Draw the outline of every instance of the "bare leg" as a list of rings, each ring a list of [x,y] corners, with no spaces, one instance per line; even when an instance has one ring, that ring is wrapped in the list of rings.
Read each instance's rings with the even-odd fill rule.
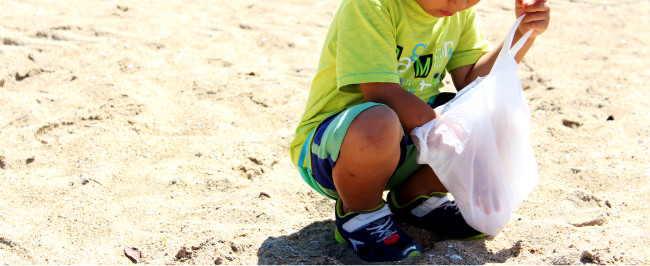
[[[340,153],[332,173],[334,184],[342,199],[344,212],[368,210],[377,207],[381,202],[384,188],[398,165],[400,156],[400,143],[402,136],[402,132],[399,119],[395,112],[386,106],[375,106],[360,113],[353,121],[349,127],[341,147]]]
[[[398,204],[405,204],[419,196],[424,195],[428,195],[434,192],[448,192],[435,173],[428,165],[424,165],[414,173],[399,189],[397,195]]]

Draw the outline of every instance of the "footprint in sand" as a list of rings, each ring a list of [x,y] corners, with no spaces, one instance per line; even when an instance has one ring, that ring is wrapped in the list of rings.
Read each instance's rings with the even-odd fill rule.
[[[594,226],[606,224],[607,211],[606,213],[607,208],[611,208],[611,205],[608,200],[604,200],[599,198],[584,191],[577,190],[569,193],[566,198],[576,210],[571,213],[571,217],[569,218],[568,223],[576,227]]]

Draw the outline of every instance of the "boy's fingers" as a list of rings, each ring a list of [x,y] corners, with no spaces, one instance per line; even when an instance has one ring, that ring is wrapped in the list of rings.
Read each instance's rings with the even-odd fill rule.
[[[538,12],[528,13],[524,19],[523,19],[522,23],[526,24],[529,23],[537,21],[548,21],[550,18],[549,12],[548,11],[544,11],[542,12]]]
[[[536,37],[545,32],[548,27],[548,21],[534,21],[524,24],[522,24],[521,27],[522,32],[526,32],[529,30],[533,30],[533,33],[531,37]]]
[[[548,26],[548,21],[533,21],[525,24],[525,25],[528,29],[532,29],[535,30],[540,33],[544,31],[545,31]]]
[[[550,8],[548,1],[537,1],[529,5],[524,5],[523,8],[526,12],[537,12],[549,10]]]
[[[533,30],[532,38],[538,36],[547,30],[548,26],[550,23],[550,7],[548,4],[547,0],[516,0],[516,6],[518,14],[520,14],[519,12],[526,14],[526,16],[523,20],[520,26],[520,32],[526,32],[529,30]]]
[[[521,0],[516,0],[515,3],[516,1],[515,5],[518,9],[519,8],[523,7],[523,1]]]

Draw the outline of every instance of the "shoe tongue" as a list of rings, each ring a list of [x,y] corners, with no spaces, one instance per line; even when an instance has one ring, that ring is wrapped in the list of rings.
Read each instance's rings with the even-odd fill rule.
[[[375,226],[377,226],[385,224],[389,218],[388,216],[385,216],[370,223],[370,225]]]

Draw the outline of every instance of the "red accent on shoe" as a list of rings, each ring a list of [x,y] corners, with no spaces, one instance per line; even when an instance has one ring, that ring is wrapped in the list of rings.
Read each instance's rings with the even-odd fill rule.
[[[394,243],[398,242],[400,238],[398,234],[396,233],[383,240],[384,243],[388,245],[394,244]]]

